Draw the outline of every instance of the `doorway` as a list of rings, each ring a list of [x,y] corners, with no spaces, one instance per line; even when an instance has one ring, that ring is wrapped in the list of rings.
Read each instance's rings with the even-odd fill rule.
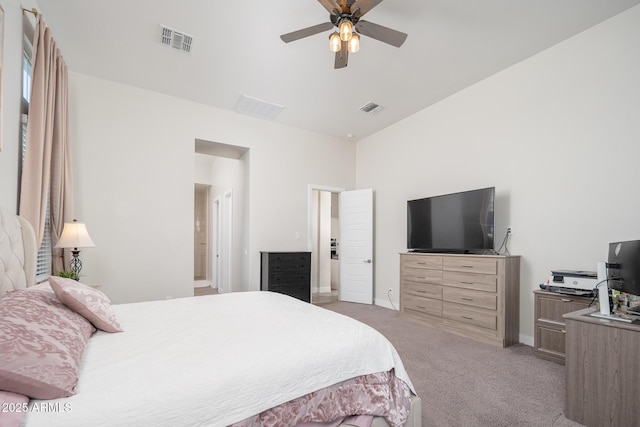
[[[249,148],[196,139],[195,144],[195,168],[194,179],[196,184],[208,185],[209,189],[207,206],[210,212],[208,240],[208,262],[207,279],[211,284],[211,289],[217,293],[226,293],[242,290],[243,284],[248,281],[250,258],[247,254],[249,217],[250,152]]]
[[[311,255],[311,299],[313,304],[321,304],[338,301],[340,290],[340,276],[339,272],[340,242],[339,195],[343,189],[317,186],[309,186],[309,243]]]

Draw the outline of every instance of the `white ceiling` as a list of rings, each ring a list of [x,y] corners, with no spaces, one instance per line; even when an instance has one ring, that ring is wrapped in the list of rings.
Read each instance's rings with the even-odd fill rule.
[[[333,70],[333,55],[328,48],[328,31],[286,45],[278,35],[328,21],[330,16],[317,0],[243,1],[197,0],[120,0],[98,1],[74,0],[39,0],[38,5],[60,48],[70,70],[226,109],[233,110],[242,94],[284,106],[275,122],[345,139],[359,140],[635,5],[640,4],[637,0],[385,0],[365,16],[366,20],[407,33],[409,37],[402,47],[396,48],[362,36],[360,53],[350,55],[348,68]],[[194,36],[193,52],[189,55],[160,44],[160,24]],[[368,102],[380,103],[385,109],[371,116],[358,109]]]

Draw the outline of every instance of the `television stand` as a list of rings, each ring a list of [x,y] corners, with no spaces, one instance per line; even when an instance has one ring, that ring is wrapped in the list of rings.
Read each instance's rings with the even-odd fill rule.
[[[411,252],[400,254],[400,316],[443,330],[490,344],[505,347],[519,343],[519,300],[520,258],[515,256],[477,255]]]

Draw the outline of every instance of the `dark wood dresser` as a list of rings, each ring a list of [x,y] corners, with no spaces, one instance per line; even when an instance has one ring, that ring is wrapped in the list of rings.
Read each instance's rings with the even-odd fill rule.
[[[281,293],[297,298],[306,302],[311,302],[311,252],[261,252],[261,290]]]

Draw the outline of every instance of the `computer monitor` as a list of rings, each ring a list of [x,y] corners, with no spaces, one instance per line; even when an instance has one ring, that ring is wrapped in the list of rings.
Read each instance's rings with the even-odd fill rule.
[[[630,294],[640,296],[640,240],[615,242],[609,244],[609,251],[607,267],[608,288]]]

